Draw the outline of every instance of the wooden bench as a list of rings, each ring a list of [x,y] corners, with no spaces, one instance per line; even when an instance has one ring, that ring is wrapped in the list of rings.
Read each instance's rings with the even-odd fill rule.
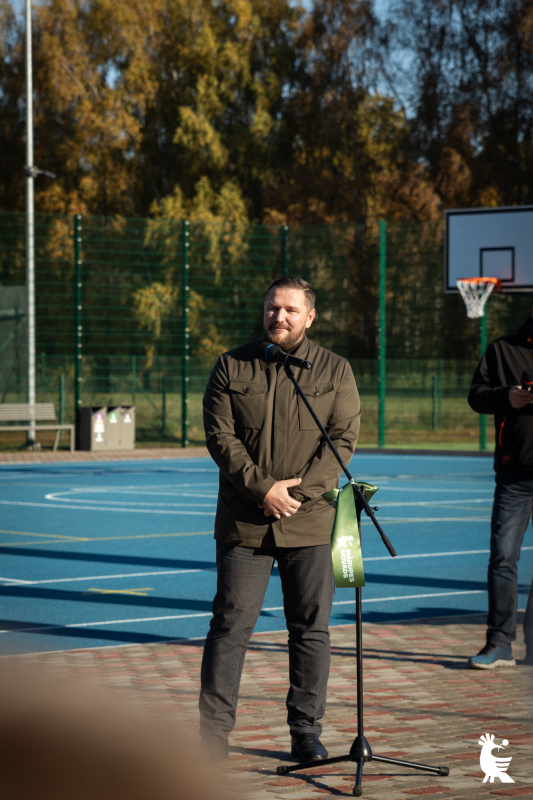
[[[61,431],[70,431],[70,452],[74,451],[75,426],[70,424],[63,424],[57,423],[54,403],[36,403],[33,407],[33,414],[35,422],[49,422],[53,424],[37,425],[30,424],[31,418],[31,405],[26,403],[0,404],[0,422],[8,422],[13,423],[8,425],[0,425],[0,432],[17,431],[28,431],[34,427],[36,431],[49,430],[56,430],[54,439],[53,450],[57,451]],[[29,424],[16,424],[21,422],[26,422]]]

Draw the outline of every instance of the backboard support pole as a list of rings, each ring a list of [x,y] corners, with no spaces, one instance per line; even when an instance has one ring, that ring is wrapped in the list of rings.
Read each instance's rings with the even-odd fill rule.
[[[480,319],[480,359],[486,351],[487,345],[487,322],[486,309],[485,312]],[[486,415],[481,414],[479,418],[479,441],[480,451],[485,452],[487,448],[486,445]]]

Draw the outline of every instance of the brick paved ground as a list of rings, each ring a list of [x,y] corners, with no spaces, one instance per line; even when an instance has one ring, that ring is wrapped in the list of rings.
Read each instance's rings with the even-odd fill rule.
[[[0,451],[0,464],[15,463],[48,463],[69,462],[133,460],[187,458],[206,458],[210,456],[206,447],[177,448],[173,447],[161,447],[159,448],[141,448],[131,451],[112,451],[106,452],[78,451],[72,452],[64,450],[54,452],[50,450],[30,451],[24,450]]]
[[[206,458],[210,456],[206,447],[192,447],[184,448],[167,446],[169,447],[139,447],[132,451],[114,451],[104,452],[76,451],[72,453],[66,450],[60,450],[55,452],[50,449],[35,451],[30,451],[22,449],[0,451],[0,464],[7,463],[42,463],[133,460],[187,458]],[[423,450],[388,448],[384,450],[360,447],[356,452],[371,454],[385,453],[390,454],[423,455],[446,455],[476,457],[494,457],[492,452],[440,450]]]
[[[519,797],[533,795],[533,667],[520,666],[486,673],[466,669],[466,658],[483,645],[483,618],[478,615],[390,624],[364,624],[366,734],[375,753],[451,767],[450,777],[435,777],[403,769],[368,764],[364,774],[364,797],[394,800],[437,794],[451,798]],[[276,766],[288,759],[288,738],[283,701],[287,685],[288,660],[285,633],[254,635],[245,662],[236,730],[231,739],[231,756],[225,766],[238,793],[254,800],[310,800],[321,795],[352,796],[354,765],[349,763],[277,777]],[[202,642],[194,641],[43,654],[18,658],[58,677],[73,677],[98,684],[124,700],[137,703],[171,720],[197,738],[197,701]],[[347,752],[355,735],[355,687],[356,673],[353,625],[332,629],[333,656],[323,740],[333,756]],[[485,731],[510,741],[505,754],[513,757],[509,771],[515,784],[482,784],[477,739]],[[515,657],[523,658],[523,647],[515,646]]]

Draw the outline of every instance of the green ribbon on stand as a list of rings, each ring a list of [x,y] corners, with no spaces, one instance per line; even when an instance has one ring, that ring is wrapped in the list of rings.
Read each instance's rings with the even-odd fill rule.
[[[355,501],[355,497],[350,482],[340,489],[334,489],[322,495],[336,509],[336,513],[332,532],[331,547],[335,584],[337,588],[356,587],[364,587],[365,583],[360,536],[360,518],[362,507],[360,503]],[[357,483],[368,502],[379,488],[369,483],[357,481]]]

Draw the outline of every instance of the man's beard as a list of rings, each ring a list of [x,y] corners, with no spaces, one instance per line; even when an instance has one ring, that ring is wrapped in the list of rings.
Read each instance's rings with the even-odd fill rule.
[[[305,332],[305,326],[297,331],[293,331],[288,338],[276,336],[272,331],[265,331],[265,338],[267,341],[280,347],[286,352],[290,352],[296,348],[304,338]]]

